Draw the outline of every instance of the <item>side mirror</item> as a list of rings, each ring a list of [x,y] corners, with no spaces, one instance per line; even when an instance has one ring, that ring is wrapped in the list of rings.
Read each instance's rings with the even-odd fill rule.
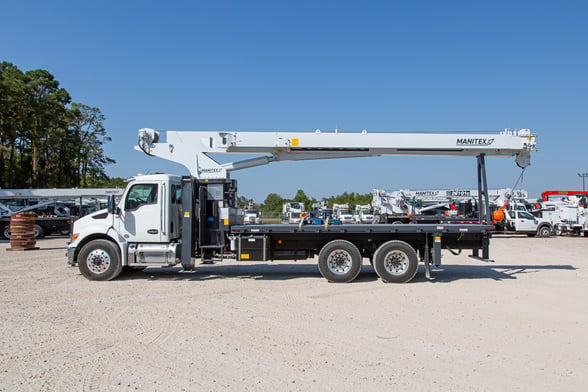
[[[115,214],[117,211],[115,200],[115,196],[113,195],[109,195],[108,197],[107,206],[107,210],[109,214]]]

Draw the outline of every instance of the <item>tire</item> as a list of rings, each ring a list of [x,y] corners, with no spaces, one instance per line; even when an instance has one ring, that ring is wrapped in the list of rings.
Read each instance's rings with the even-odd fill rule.
[[[42,226],[35,224],[34,229],[34,233],[35,239],[40,239],[44,237],[45,236],[45,232]]]
[[[99,239],[91,241],[83,246],[78,256],[78,264],[81,274],[90,280],[104,281],[116,278],[122,272],[122,265],[118,248],[113,242]]]
[[[345,240],[333,240],[324,246],[319,253],[319,261],[318,263],[320,274],[330,282],[339,283],[345,283],[353,281],[361,271],[362,259],[360,252],[354,244]]]
[[[537,231],[537,236],[540,237],[547,238],[551,236],[551,228],[548,226],[544,225],[544,226],[539,227]]]
[[[7,239],[5,240],[10,240],[11,236],[10,231],[10,225],[7,225],[3,227],[1,233],[2,238]]]
[[[392,240],[381,245],[374,254],[374,269],[383,282],[390,283],[406,283],[413,279],[416,274],[418,267],[418,259],[417,254],[413,247],[407,243],[402,241]]]

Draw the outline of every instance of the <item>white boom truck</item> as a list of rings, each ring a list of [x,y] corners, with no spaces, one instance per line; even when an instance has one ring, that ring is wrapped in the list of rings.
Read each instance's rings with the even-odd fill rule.
[[[565,201],[542,201],[540,211],[542,218],[549,220],[554,225],[554,234],[561,235],[567,234],[588,236],[588,211],[579,197],[571,195],[567,197]]]
[[[379,277],[386,282],[409,282],[417,272],[419,261],[424,263],[426,277],[430,277],[430,265],[440,266],[442,249],[472,250],[472,257],[489,260],[489,242],[493,228],[490,221],[485,163],[486,157],[514,157],[520,167],[529,166],[531,152],[535,150],[536,138],[529,130],[509,130],[498,133],[341,133],[203,131],[199,132],[161,131],[142,129],[139,133],[138,149],[148,154],[183,164],[190,170],[191,176],[183,177],[162,174],[137,177],[130,181],[118,205],[109,197],[108,209],[85,217],[75,222],[73,235],[67,251],[68,264],[77,265],[84,276],[92,280],[109,280],[117,277],[123,268],[167,267],[179,264],[186,270],[192,270],[198,257],[204,262],[231,252],[240,261],[300,260],[317,256],[319,271],[328,280],[334,282],[351,282],[360,272],[363,258],[369,259]],[[470,224],[368,225],[243,225],[236,213],[236,181],[228,178],[229,172],[278,161],[379,156],[384,155],[423,155],[476,157],[478,178],[480,211],[479,222]],[[217,163],[209,154],[263,154],[257,157],[232,163]]]

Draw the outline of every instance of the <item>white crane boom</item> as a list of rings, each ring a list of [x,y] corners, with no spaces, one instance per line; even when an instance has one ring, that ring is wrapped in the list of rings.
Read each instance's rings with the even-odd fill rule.
[[[524,168],[530,164],[530,153],[535,150],[536,136],[526,129],[478,133],[369,133],[365,130],[360,133],[290,132],[209,131],[165,131],[166,140],[163,142],[163,132],[146,128],[139,130],[138,149],[148,154],[179,163],[187,167],[193,177],[201,179],[226,178],[231,171],[267,164],[274,161],[285,161],[393,155],[457,156],[515,156],[517,164]],[[223,164],[213,159],[209,154],[264,154],[254,158]]]
[[[110,195],[121,196],[124,190],[123,188],[51,188],[49,189],[0,189],[0,199],[9,199],[40,198],[61,199],[59,200],[78,198],[107,197]]]

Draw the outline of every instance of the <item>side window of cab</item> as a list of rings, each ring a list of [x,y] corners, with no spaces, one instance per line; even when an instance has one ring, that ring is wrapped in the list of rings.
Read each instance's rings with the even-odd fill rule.
[[[534,218],[534,216],[527,212],[523,211],[519,211],[519,218],[533,220]]]
[[[158,188],[158,184],[134,184],[130,189],[127,195],[125,202],[125,210],[133,210],[138,208],[143,205],[150,204],[157,204]]]
[[[181,205],[182,201],[181,196],[182,198],[182,189],[181,185],[172,185],[172,195],[171,193],[172,200],[172,204],[176,204]]]

